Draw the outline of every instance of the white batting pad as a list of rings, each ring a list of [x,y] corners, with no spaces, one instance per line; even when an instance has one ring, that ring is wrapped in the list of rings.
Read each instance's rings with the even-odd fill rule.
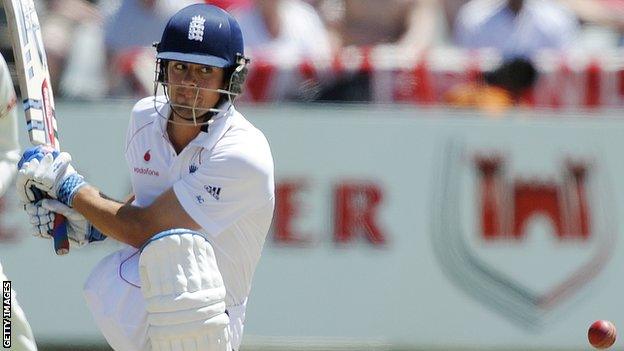
[[[176,229],[161,233],[152,238],[143,249],[139,261],[139,271],[141,282],[141,291],[145,299],[148,316],[148,335],[151,342],[153,351],[230,351],[231,347],[227,331],[229,318],[225,312],[225,288],[211,244],[199,233],[187,230]]]

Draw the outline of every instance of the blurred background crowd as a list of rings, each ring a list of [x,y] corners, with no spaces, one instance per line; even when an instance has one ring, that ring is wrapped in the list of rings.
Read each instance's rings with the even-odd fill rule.
[[[624,105],[624,0],[205,0],[234,14],[241,24],[246,44],[246,54],[253,59],[244,102],[296,101],[301,102],[360,102],[432,104],[498,109],[516,105],[546,105],[552,107],[578,104],[589,107]],[[146,96],[153,92],[154,56],[153,43],[157,41],[167,18],[181,8],[198,0],[41,0],[37,2],[54,87],[59,98],[84,100]],[[0,17],[0,49],[8,61],[13,61],[5,18]]]

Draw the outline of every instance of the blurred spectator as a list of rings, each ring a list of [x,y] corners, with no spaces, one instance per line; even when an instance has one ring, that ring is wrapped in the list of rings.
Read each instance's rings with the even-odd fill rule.
[[[332,39],[335,49],[353,45],[358,46],[371,46],[383,44],[396,46],[409,53],[419,53],[429,45],[435,34],[437,17],[436,12],[437,0],[319,0],[317,4],[332,34]]]
[[[455,40],[459,46],[470,49],[485,48],[493,48],[497,50],[505,57],[515,57],[520,56],[531,57],[543,49],[563,50],[569,48],[573,43],[578,34],[578,20],[571,11],[551,0],[472,0],[461,8],[456,20],[455,31]]]
[[[162,31],[169,17],[181,9],[191,4],[200,2],[202,1],[184,0],[117,0],[116,6],[109,4],[107,8],[109,12],[104,24],[105,32],[105,43],[107,48],[113,55],[137,47],[150,47],[152,44],[160,39],[159,35]]]
[[[264,97],[275,101],[284,100],[310,101],[316,98],[320,89],[320,84],[316,78],[299,75],[296,67],[304,62],[314,61],[322,71],[328,65],[332,56],[330,43],[328,34],[322,21],[315,9],[309,4],[300,0],[255,0],[253,6],[234,13],[241,27],[245,41],[246,56],[251,57],[253,65],[250,74],[250,82],[247,87],[254,82],[270,82],[271,89],[271,96]],[[268,90],[266,86],[248,89],[248,94],[255,95],[259,94],[264,96]],[[276,66],[277,70],[267,68]]]
[[[438,36],[441,37],[443,43],[449,45],[453,43],[453,35],[451,34],[455,32],[455,25],[457,16],[461,7],[465,4],[471,0],[439,0],[440,11],[442,16],[440,23],[438,27],[438,31],[440,32]]]
[[[535,85],[539,73],[531,62],[522,58],[516,58],[505,62],[493,71],[485,73],[480,81],[460,85],[447,92],[444,97],[444,101],[451,106],[463,108],[475,108],[496,114],[504,111],[510,107],[520,105],[524,105],[529,103],[525,100],[526,93]]]
[[[65,96],[92,97],[96,95],[101,96],[104,90],[97,73],[97,58],[90,57],[98,52],[89,49],[95,45],[99,45],[102,19],[94,0],[34,0],[41,25],[51,78],[51,83],[57,96]],[[15,74],[14,58],[3,4],[0,2],[0,51],[7,59],[8,65],[17,88],[17,80]],[[79,65],[79,57],[90,63],[86,65]],[[70,76],[81,76],[80,82],[74,82]],[[81,45],[87,42],[91,45]],[[83,78],[89,76],[89,81]]]
[[[99,41],[100,37],[102,17],[93,1],[79,0],[51,0],[36,2],[41,25],[43,38],[47,55],[52,85],[59,96],[72,95],[77,91],[81,91],[80,87],[63,84],[62,81],[66,75],[73,74],[72,70],[83,69],[70,63],[73,59],[75,51],[73,46],[88,32],[91,36],[90,41]],[[86,56],[95,54],[84,49],[81,55]],[[87,90],[94,85],[92,80],[87,86]],[[86,91],[82,92],[91,93]]]
[[[16,88],[16,91],[19,91],[17,84],[18,80],[17,79],[15,68],[14,57],[12,52],[11,41],[10,35],[7,23],[6,14],[4,8],[4,2],[0,1],[0,55],[4,57],[6,61],[13,82]]]
[[[109,93],[117,95],[143,95],[151,92],[150,90],[153,85],[153,53],[152,44],[160,40],[160,35],[169,17],[181,9],[191,4],[204,1],[199,0],[120,0],[110,1],[104,0],[102,5],[105,10],[106,17],[104,27],[104,37],[110,72]]]
[[[608,46],[624,45],[624,0],[595,0],[591,1],[583,0],[559,0],[559,2],[569,7],[585,25],[592,25],[601,27],[605,35],[601,36],[604,37],[614,37],[604,32],[607,31],[614,33],[617,38],[612,42],[605,44]],[[605,40],[610,42],[609,38]],[[596,38],[592,36],[592,40]]]
[[[340,50],[347,47],[354,46],[364,48],[374,48],[375,52],[395,62],[400,57],[403,61],[415,63],[418,58],[434,41],[439,25],[439,8],[438,0],[319,0],[314,3],[319,8],[332,35],[332,43],[334,50]],[[346,73],[340,77],[330,86],[326,87],[320,95],[319,100],[326,101],[348,101],[363,102],[372,100],[371,72],[360,72]]]
[[[219,7],[229,12],[232,11],[237,11],[246,9],[252,6],[253,2],[252,0],[205,0],[206,3]]]
[[[256,0],[252,7],[235,14],[240,24],[249,54],[256,58],[266,57],[271,58],[276,62],[283,62],[283,60],[299,60],[303,58],[313,58],[329,60],[331,54],[328,34],[323,23],[314,8],[301,0]]]

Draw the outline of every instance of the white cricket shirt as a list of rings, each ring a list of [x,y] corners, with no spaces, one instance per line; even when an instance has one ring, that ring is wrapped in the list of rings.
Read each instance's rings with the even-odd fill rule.
[[[153,96],[138,102],[134,107],[128,131],[125,153],[135,197],[133,204],[142,207],[150,205],[158,196],[172,187],[180,203],[187,212],[202,228],[213,248],[226,289],[226,306],[230,319],[229,331],[232,347],[237,351],[242,336],[246,305],[252,279],[272,218],[274,203],[274,181],[272,156],[266,137],[229,104],[227,110],[215,116],[207,132],[201,132],[180,154],[176,153],[168,138],[166,131],[167,121],[161,116],[169,116],[170,108],[169,104],[157,103],[155,108]],[[145,303],[139,289],[138,250],[128,247],[106,257],[96,266],[85,284],[85,296],[97,324],[113,349],[128,351],[143,351],[148,349]]]
[[[16,165],[20,158],[20,151],[17,133],[17,110],[16,108],[17,100],[8,68],[4,58],[0,54],[0,197],[5,193],[11,182],[17,170]]]
[[[227,291],[226,305],[243,305],[250,290],[251,280],[270,226],[274,204],[273,160],[266,137],[230,105],[226,112],[216,115],[207,133],[201,132],[178,156],[169,141],[166,131],[167,121],[154,109],[154,101],[151,97],[139,101],[134,107],[127,137],[126,158],[130,170],[132,187],[135,195],[134,204],[141,207],[148,206],[161,194],[172,187],[180,203],[186,211],[203,229],[212,244]],[[162,116],[169,116],[170,108],[168,104],[157,103]]]

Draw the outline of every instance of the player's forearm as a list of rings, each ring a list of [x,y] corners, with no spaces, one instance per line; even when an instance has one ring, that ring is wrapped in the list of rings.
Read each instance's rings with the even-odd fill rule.
[[[73,201],[73,207],[86,218],[97,228],[106,235],[120,241],[136,247],[140,247],[148,239],[154,234],[150,229],[149,221],[145,220],[145,209],[134,206],[129,203],[123,204],[102,196],[99,190],[89,185],[87,185],[79,189]]]

